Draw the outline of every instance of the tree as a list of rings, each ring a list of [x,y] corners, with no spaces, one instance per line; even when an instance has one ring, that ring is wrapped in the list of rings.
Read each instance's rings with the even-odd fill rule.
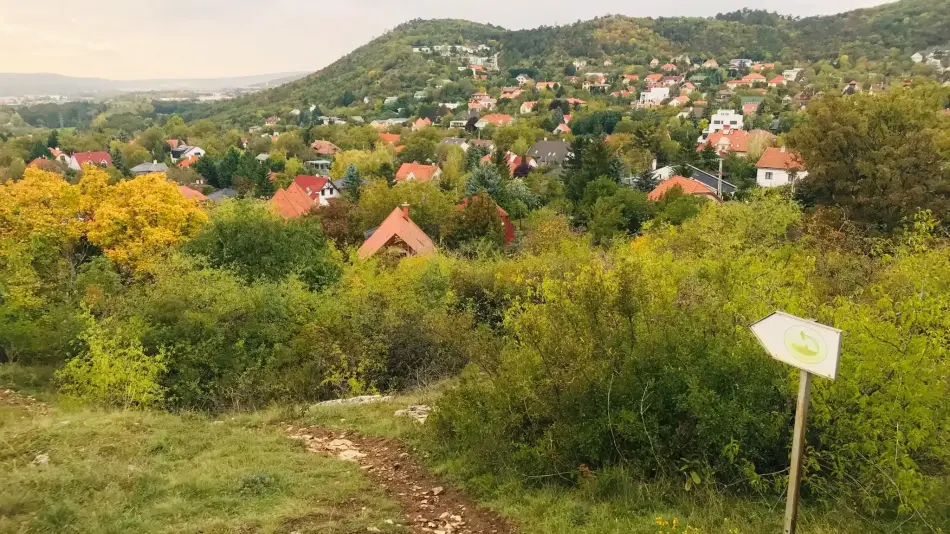
[[[414,162],[425,163],[435,161],[437,143],[430,138],[418,135],[414,135],[407,143],[402,151],[397,155],[397,162],[401,164]]]
[[[126,166],[124,160],[124,156],[121,150],[115,147],[110,151],[110,156],[112,160],[112,165],[118,170],[125,176],[130,176],[130,171]]]
[[[321,222],[324,233],[335,243],[338,249],[342,250],[360,244],[363,239],[363,234],[359,226],[358,207],[354,202],[346,198],[334,198],[329,200],[327,205],[312,211],[307,216],[317,217]]]
[[[902,222],[921,210],[930,210],[945,222],[950,219],[950,168],[945,164],[950,157],[950,135],[942,109],[945,92],[930,86],[900,91],[892,91],[872,96],[862,94],[846,97],[827,95],[811,102],[806,111],[807,118],[788,134],[788,142],[800,155],[809,174],[796,185],[796,195],[806,206],[823,207],[843,219],[851,220],[873,233],[888,233],[900,228]]]
[[[52,155],[49,149],[42,141],[37,141],[32,144],[31,150],[27,156],[26,161],[32,161],[39,158],[46,159],[51,159]]]
[[[205,257],[215,267],[232,269],[248,282],[263,279],[277,281],[289,275],[297,275],[313,289],[322,289],[338,279],[341,272],[340,262],[326,240],[320,220],[313,217],[301,217],[286,221],[271,211],[267,204],[253,200],[234,200],[223,203],[211,212],[210,222],[199,235],[185,246],[188,252]]]
[[[48,137],[46,146],[49,148],[58,148],[59,144],[59,139],[58,130],[54,129],[50,133]]]
[[[501,195],[504,185],[502,180],[502,176],[495,165],[481,165],[471,172],[466,185],[466,196],[473,196],[485,193],[494,197]]]
[[[343,184],[353,199],[358,201],[359,197],[359,190],[362,185],[362,179],[355,165],[351,163],[348,167],[343,177]]]
[[[611,195],[598,198],[591,208],[589,229],[596,242],[603,243],[618,235],[635,235],[640,232],[642,225],[653,217],[655,210],[654,204],[648,200],[646,193],[625,188],[619,188]]]
[[[467,198],[463,208],[457,209],[449,220],[444,233],[444,239],[451,248],[458,248],[480,242],[487,243],[493,247],[498,248],[504,244],[505,233],[496,202],[488,194],[481,194]]]
[[[607,177],[616,182],[618,181],[622,173],[622,162],[615,154],[610,152],[602,137],[591,139],[579,136],[572,145],[571,154],[565,161],[562,175],[565,182],[567,197],[575,203],[580,202],[588,183],[600,177]]]
[[[89,167],[85,170],[79,188],[98,193],[89,196],[95,203],[94,214],[88,225],[88,241],[101,248],[110,259],[127,272],[138,273],[152,266],[167,252],[198,233],[207,220],[207,216],[193,200],[186,199],[177,188],[161,174],[149,174],[108,186],[108,176],[103,170]]]

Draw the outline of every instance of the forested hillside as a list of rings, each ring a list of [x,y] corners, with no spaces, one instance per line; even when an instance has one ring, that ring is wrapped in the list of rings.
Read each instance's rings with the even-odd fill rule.
[[[836,64],[863,59],[880,63],[876,67],[882,72],[897,71],[913,52],[931,46],[946,44],[950,37],[950,1],[905,0],[896,3],[829,16],[801,18],[748,9],[710,18],[680,17],[654,19],[610,16],[558,27],[546,27],[517,31],[459,20],[412,21],[363,46],[324,69],[298,81],[250,97],[189,111],[186,120],[211,116],[245,125],[267,114],[276,114],[309,104],[329,108],[345,106],[365,97],[375,98],[405,94],[435,86],[441,78],[459,82],[458,61],[413,53],[412,46],[486,44],[499,53],[502,72],[526,68],[537,80],[562,76],[575,59],[589,60],[598,67],[609,58],[612,71],[629,70],[658,57],[662,62],[677,55],[724,60],[735,57],[793,63],[829,60]]]

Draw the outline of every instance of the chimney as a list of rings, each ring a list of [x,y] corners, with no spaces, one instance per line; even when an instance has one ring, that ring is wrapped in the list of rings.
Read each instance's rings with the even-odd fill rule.
[[[409,204],[404,202],[401,206],[404,218],[409,219]]]

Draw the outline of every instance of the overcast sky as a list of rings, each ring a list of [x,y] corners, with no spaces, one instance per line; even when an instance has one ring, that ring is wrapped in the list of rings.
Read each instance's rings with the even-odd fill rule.
[[[826,14],[885,3],[881,0],[718,0],[686,0],[650,3],[625,0],[558,0],[532,1],[492,0],[467,1],[435,0],[191,0],[180,2],[155,2],[143,0],[0,0],[0,72],[43,72],[117,79],[221,77],[293,71],[315,71],[404,21],[416,18],[462,18],[516,29],[575,22],[607,14],[639,16],[708,16],[746,6],[798,15]]]

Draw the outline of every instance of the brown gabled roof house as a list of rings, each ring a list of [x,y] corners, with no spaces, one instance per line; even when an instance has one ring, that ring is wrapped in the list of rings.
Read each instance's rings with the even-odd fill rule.
[[[382,249],[394,249],[404,255],[426,255],[436,251],[436,247],[432,239],[409,218],[409,207],[407,203],[395,208],[381,224],[367,239],[357,252],[360,259],[365,259],[375,254]]]

